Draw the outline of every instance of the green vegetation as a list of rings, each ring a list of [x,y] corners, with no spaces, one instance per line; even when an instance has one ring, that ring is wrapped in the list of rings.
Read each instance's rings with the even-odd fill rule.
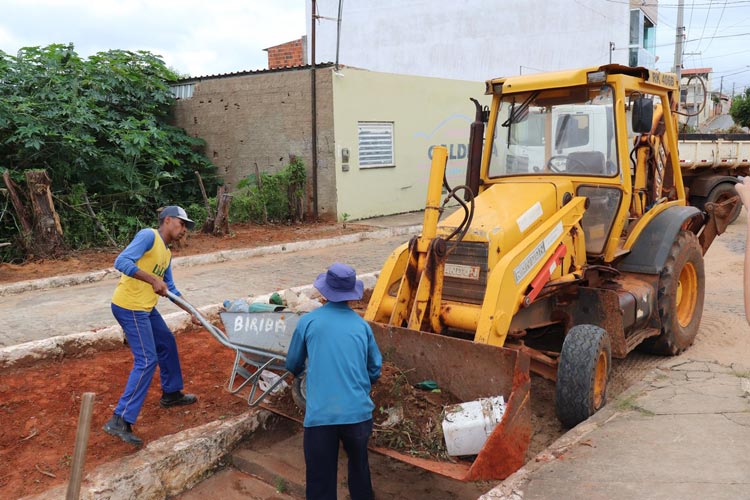
[[[305,166],[301,159],[293,157],[289,163],[277,174],[261,173],[260,182],[255,174],[249,176],[238,183],[237,189],[234,193],[230,210],[230,222],[243,222],[252,221],[257,223],[295,221],[301,221],[303,213],[303,202],[305,190],[306,172]]]
[[[750,127],[750,88],[746,88],[744,96],[738,96],[734,97],[732,105],[729,112],[735,123],[742,127]]]
[[[285,479],[281,477],[276,477],[275,482],[275,487],[277,492],[282,494],[288,492],[289,488],[286,479]]]
[[[646,409],[636,403],[637,396],[633,395],[628,397],[617,402],[617,409],[624,411],[636,411],[644,415],[649,416],[653,416],[656,414]]]
[[[215,167],[201,153],[204,142],[167,123],[174,99],[168,85],[178,77],[159,57],[144,51],[109,50],[84,59],[78,56],[72,44],[55,44],[45,47],[26,47],[13,56],[0,52],[0,175],[7,170],[21,193],[26,193],[25,171],[44,168],[52,180],[53,197],[62,225],[66,243],[71,249],[107,245],[110,241],[91,216],[91,210],[117,244],[124,244],[141,227],[155,225],[156,208],[170,204],[189,205],[202,199],[193,171],[200,171],[209,193],[215,192],[218,181]],[[0,189],[0,242],[12,242],[11,246],[0,248],[2,261],[23,259],[26,247],[20,223],[4,189]]]

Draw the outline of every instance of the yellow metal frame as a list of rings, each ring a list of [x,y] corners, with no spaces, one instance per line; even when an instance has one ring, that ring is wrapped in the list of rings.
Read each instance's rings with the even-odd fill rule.
[[[662,211],[669,207],[686,205],[686,196],[677,153],[677,120],[669,106],[661,106],[661,114],[654,115],[654,124],[663,119],[666,130],[664,134],[664,147],[668,151],[678,200],[657,205],[643,215],[644,208],[638,199],[634,200],[634,186],[630,174],[629,144],[627,134],[621,132],[627,130],[626,103],[631,93],[649,94],[658,97],[663,104],[672,102],[671,93],[677,91],[675,74],[652,71],[644,68],[628,68],[617,64],[573,70],[495,79],[487,81],[487,93],[493,95],[492,103],[486,136],[488,140],[483,152],[481,171],[482,184],[479,192],[496,183],[509,182],[508,178],[489,178],[489,167],[501,97],[510,94],[520,94],[540,90],[591,85],[587,82],[588,74],[603,71],[607,78],[597,86],[605,83],[613,88],[615,115],[617,153],[621,174],[615,177],[571,176],[545,176],[544,179],[554,183],[565,181],[572,182],[575,189],[582,184],[593,184],[620,189],[624,193],[602,254],[603,262],[612,262],[616,257],[629,250],[651,220]],[[637,160],[635,180],[636,186],[646,185],[646,158],[641,155]],[[642,216],[629,231],[626,240],[621,237],[627,226],[633,203]],[[660,144],[656,137],[654,147],[658,148]]]

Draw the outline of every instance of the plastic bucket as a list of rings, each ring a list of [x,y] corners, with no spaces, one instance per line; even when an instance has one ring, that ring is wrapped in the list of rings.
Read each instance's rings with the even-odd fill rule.
[[[443,432],[446,444],[447,452],[450,456],[458,456],[477,455],[496,426],[502,419],[505,408],[504,398],[500,395],[495,397],[485,398],[446,407],[442,424]]]

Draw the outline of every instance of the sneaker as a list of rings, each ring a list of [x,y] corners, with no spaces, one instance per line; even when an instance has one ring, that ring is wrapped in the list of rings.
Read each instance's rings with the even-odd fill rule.
[[[127,422],[119,415],[115,414],[103,427],[104,431],[111,435],[118,437],[124,441],[137,447],[143,446],[143,440],[133,434],[131,424]]]
[[[162,397],[160,400],[160,407],[166,408],[176,406],[183,406],[192,404],[197,402],[197,396],[190,394],[185,394],[180,391],[169,393],[163,393]]]

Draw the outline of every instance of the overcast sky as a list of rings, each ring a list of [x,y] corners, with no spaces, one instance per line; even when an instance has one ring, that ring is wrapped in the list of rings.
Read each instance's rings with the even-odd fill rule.
[[[733,83],[737,93],[750,84],[750,0],[684,0],[683,24],[686,29],[683,63],[683,68],[713,68],[712,85],[713,89],[718,90],[723,76],[723,93],[731,93]],[[657,69],[671,72],[674,62],[674,49],[677,21],[677,0],[660,0],[657,27]]]
[[[111,49],[148,50],[163,57],[168,66],[183,74],[197,76],[266,68],[267,62],[265,48],[296,39],[305,34],[305,0],[3,0],[0,15],[0,50],[13,55],[20,47],[73,42],[79,55],[87,57],[99,51]],[[718,89],[724,75],[723,90],[728,93],[734,84],[738,92],[750,83],[750,0],[684,0],[685,9],[683,22],[686,28],[684,67],[712,67],[714,88]],[[658,69],[672,71],[678,0],[660,0],[657,36]],[[346,23],[346,1],[342,22]]]
[[[25,46],[43,46],[53,43],[73,43],[80,56],[87,57],[97,52],[112,49],[147,50],[162,57],[168,66],[182,74],[197,76],[266,68],[268,55],[262,49],[300,38],[305,34],[305,0],[30,0],[1,0],[0,5],[0,50],[10,54]]]

